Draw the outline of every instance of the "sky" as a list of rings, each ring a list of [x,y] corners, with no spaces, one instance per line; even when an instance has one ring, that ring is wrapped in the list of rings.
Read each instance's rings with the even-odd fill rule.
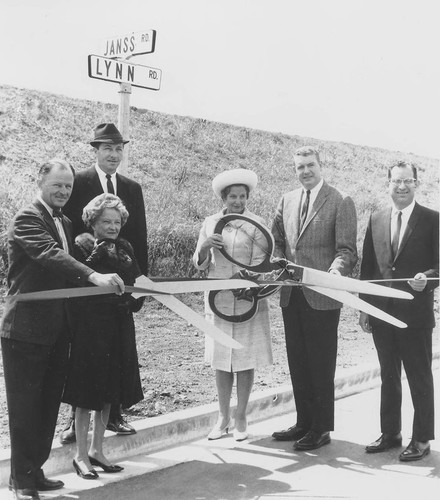
[[[204,119],[275,132],[360,144],[440,158],[438,122],[440,108],[439,13],[438,0],[77,0],[0,0],[0,45],[3,49],[0,67],[0,84],[46,91],[77,98],[119,104],[119,84],[88,78],[87,59],[89,54],[103,55],[105,39],[151,29],[157,32],[155,53],[132,57],[130,62],[162,69],[161,90],[134,88],[130,97],[130,105],[160,112]]]

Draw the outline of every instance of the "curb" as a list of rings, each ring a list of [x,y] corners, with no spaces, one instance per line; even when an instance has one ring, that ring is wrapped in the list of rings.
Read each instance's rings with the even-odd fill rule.
[[[104,441],[104,449],[110,461],[119,461],[138,454],[149,453],[204,437],[216,422],[218,409],[217,402],[193,408],[174,412],[163,416],[159,416],[136,421],[131,423],[136,430],[136,434],[122,437],[107,431]],[[248,406],[248,423],[255,423],[276,416],[295,411],[293,396],[291,385],[285,385],[279,387],[256,392],[251,395]],[[375,364],[346,369],[337,369],[335,380],[335,399],[341,399],[360,392],[378,387],[380,383],[380,371],[379,366]],[[72,459],[75,453],[75,444],[60,446],[57,437],[54,441],[51,454],[44,466],[45,474],[50,477],[64,472],[71,469]],[[8,484],[10,472],[10,449],[0,450],[0,487]],[[440,366],[440,351],[433,352],[433,370]],[[235,406],[231,406],[234,413]]]

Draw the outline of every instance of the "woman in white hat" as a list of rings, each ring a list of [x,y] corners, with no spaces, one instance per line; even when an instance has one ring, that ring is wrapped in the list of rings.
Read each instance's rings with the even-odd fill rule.
[[[247,429],[246,410],[254,379],[254,369],[273,364],[270,334],[269,311],[267,299],[258,301],[258,311],[253,318],[243,323],[234,323],[223,320],[214,315],[205,296],[205,313],[208,319],[243,345],[243,349],[232,349],[224,346],[205,337],[206,344],[205,357],[216,371],[216,380],[219,402],[219,416],[216,424],[208,436],[209,440],[218,439],[231,428],[230,411],[230,402],[235,372],[237,389],[237,408],[235,414],[234,437],[238,442],[248,437]],[[254,219],[264,225],[263,220],[245,208],[250,192],[256,187],[258,180],[257,175],[252,171],[244,169],[233,169],[221,173],[214,178],[212,185],[215,194],[223,200],[224,208],[218,213],[206,218],[201,229],[197,246],[193,259],[195,266],[201,270],[207,270],[208,277],[217,278],[229,278],[241,269],[226,259],[219,251],[222,247],[236,260],[252,263],[255,248],[249,236],[256,228],[246,221],[238,220],[230,222],[222,235],[214,234],[214,229],[219,219],[225,214],[238,213]],[[223,305],[225,309],[235,310],[240,307],[238,300],[232,293],[222,294]]]

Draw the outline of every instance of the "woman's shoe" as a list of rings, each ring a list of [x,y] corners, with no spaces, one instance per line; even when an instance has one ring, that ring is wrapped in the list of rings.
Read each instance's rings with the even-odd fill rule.
[[[223,435],[224,434],[228,434],[230,425],[231,425],[231,421],[229,420],[225,427],[221,428],[217,425],[210,432],[207,437],[208,440],[215,440],[220,439]]]
[[[84,479],[92,480],[93,479],[98,479],[99,477],[98,473],[93,469],[88,470],[87,472],[83,472],[80,467],[78,463],[74,458],[73,461],[73,465],[76,472],[78,476]]]
[[[125,469],[124,468],[124,467],[117,465],[107,465],[101,462],[97,459],[93,457],[89,456],[90,463],[94,466],[98,466],[102,468],[105,473],[115,473],[120,472]]]
[[[248,437],[247,424],[246,422],[246,427],[244,431],[240,431],[235,427],[233,432],[233,436],[236,441],[243,441],[247,439]]]

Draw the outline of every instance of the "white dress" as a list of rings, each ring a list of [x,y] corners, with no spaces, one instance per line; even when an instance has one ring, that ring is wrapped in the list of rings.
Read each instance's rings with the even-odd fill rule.
[[[222,345],[205,336],[205,358],[214,369],[230,372],[234,372],[259,368],[273,363],[270,332],[269,308],[267,299],[259,300],[257,312],[254,317],[244,323],[233,323],[220,319],[214,314],[209,306],[206,292],[205,297],[205,315],[207,320],[214,324],[227,334],[243,345],[243,349],[233,349]],[[249,236],[255,237],[255,227],[247,222],[237,220],[228,224],[228,228],[223,233],[223,238],[226,251],[236,259],[249,264],[261,261],[261,247],[254,245],[252,240]],[[208,277],[217,278],[229,278],[241,269],[229,261],[216,249],[212,248],[204,262],[198,264],[200,245],[212,234],[219,219],[224,215],[223,211],[206,218],[201,229],[196,250],[193,259],[195,266],[199,269],[208,271]],[[221,305],[221,310],[227,310],[229,314],[237,314],[244,305],[242,300],[238,300],[231,294],[227,294]],[[264,225],[264,220],[245,209],[243,215],[253,219]]]

